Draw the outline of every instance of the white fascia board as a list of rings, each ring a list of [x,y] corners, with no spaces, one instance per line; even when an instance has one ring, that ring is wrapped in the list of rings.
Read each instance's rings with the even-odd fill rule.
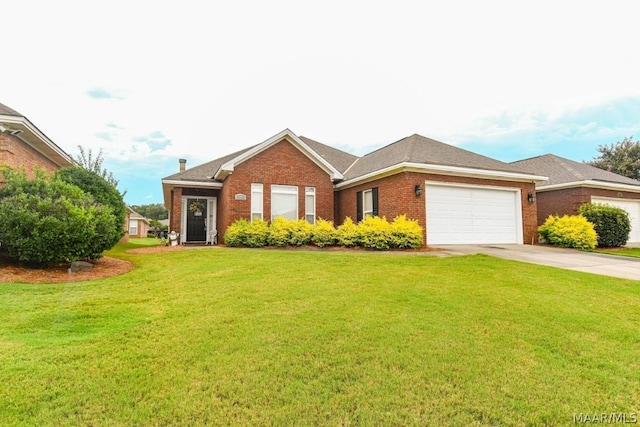
[[[536,188],[536,192],[541,192],[564,189],[581,187],[592,188],[597,188],[621,191],[626,191],[640,193],[640,185],[637,186],[628,184],[617,183],[589,180],[585,180],[583,181],[578,181],[574,182],[541,186]]]
[[[20,126],[23,130],[27,130],[43,142],[47,146],[58,154],[62,158],[72,165],[77,163],[65,152],[52,141],[34,125],[27,119],[23,117],[0,115],[0,123],[9,123]]]
[[[220,166],[220,167],[214,176],[217,180],[223,178],[234,171],[235,165],[241,163],[265,150],[274,144],[287,137],[295,144],[299,146],[300,151],[330,174],[333,181],[343,179],[343,175],[329,163],[307,145],[296,135],[290,129],[286,129],[264,141],[251,149],[243,153]]]
[[[411,171],[423,173],[432,173],[440,175],[444,175],[492,179],[507,181],[534,182],[548,181],[548,177],[528,174],[502,171],[477,169],[471,168],[452,166],[403,162],[398,164],[340,183],[335,186],[337,189],[355,185],[357,183],[369,181],[404,171]]]
[[[216,182],[205,182],[197,181],[175,180],[168,180],[164,179],[161,181],[163,185],[173,185],[183,187],[189,187],[194,188],[198,187],[205,188],[222,188],[224,183]]]

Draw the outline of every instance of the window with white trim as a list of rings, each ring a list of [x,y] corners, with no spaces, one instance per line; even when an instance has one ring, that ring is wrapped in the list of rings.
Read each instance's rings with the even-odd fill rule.
[[[261,220],[263,219],[263,183],[251,183],[251,221],[256,219]]]
[[[370,189],[362,192],[363,200],[363,218],[366,218],[368,216],[373,216],[374,207],[373,202],[373,191]]]
[[[271,185],[271,218],[272,220],[277,217],[282,217],[294,220],[298,219],[298,186],[276,185]]]
[[[138,235],[138,220],[136,219],[130,219],[129,224],[129,235],[133,235],[134,236]]]
[[[305,218],[310,224],[315,224],[316,220],[316,187],[305,187]]]

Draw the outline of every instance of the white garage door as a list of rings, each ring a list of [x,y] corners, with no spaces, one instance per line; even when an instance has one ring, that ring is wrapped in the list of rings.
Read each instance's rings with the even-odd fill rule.
[[[592,203],[597,203],[606,204],[625,209],[629,214],[631,224],[631,228],[628,243],[640,243],[640,201],[625,200],[604,198],[596,197],[592,197]]]
[[[446,184],[436,184],[427,182],[425,186],[426,206],[427,244],[493,244],[522,243],[522,220],[520,196],[520,189],[504,189],[492,187],[450,185]]]

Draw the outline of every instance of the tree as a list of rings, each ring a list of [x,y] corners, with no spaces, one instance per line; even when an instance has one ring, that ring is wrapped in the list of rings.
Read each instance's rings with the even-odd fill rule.
[[[625,137],[622,141],[608,145],[599,145],[598,148],[600,155],[591,161],[586,162],[587,164],[637,180],[640,179],[640,141],[633,142],[631,137]]]
[[[84,259],[98,259],[109,246],[108,238],[119,229],[110,206],[97,204],[93,198],[78,187],[56,178],[47,176],[42,171],[36,171],[36,178],[29,180],[24,171],[17,172],[7,168],[1,171],[6,181],[5,187],[0,190],[0,248],[10,258],[32,265],[48,265]]]
[[[168,218],[168,211],[163,204],[155,203],[156,204],[136,205],[132,205],[131,208],[138,213],[146,218],[156,220],[163,220]]]
[[[62,181],[77,186],[86,193],[92,196],[97,204],[109,207],[114,217],[117,226],[116,230],[105,231],[105,246],[103,250],[107,250],[111,248],[121,239],[124,234],[124,228],[126,217],[126,206],[121,195],[116,188],[105,179],[94,172],[83,168],[75,167],[69,167],[60,169],[56,172],[55,176]]]
[[[82,146],[78,145],[78,147],[80,154],[76,158],[77,163],[85,169],[94,173],[101,177],[115,188],[117,188],[119,181],[114,177],[112,172],[110,172],[105,168],[103,166],[104,159],[102,149],[99,150],[97,156],[93,157],[91,149],[86,151]],[[126,193],[126,189],[122,194],[123,198]]]

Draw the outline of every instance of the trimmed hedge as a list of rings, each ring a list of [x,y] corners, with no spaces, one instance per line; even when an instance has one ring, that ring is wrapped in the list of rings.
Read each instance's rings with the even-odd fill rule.
[[[538,230],[542,239],[551,244],[559,247],[574,248],[585,250],[591,250],[596,247],[597,239],[597,235],[592,224],[584,216],[571,216],[565,215],[561,217],[552,215],[547,218],[544,224],[539,227]]]
[[[282,218],[276,218],[270,225],[264,221],[256,220],[250,222],[245,219],[236,220],[225,232],[225,243],[229,246],[246,246],[250,247],[273,246],[300,246],[312,244],[321,247],[337,245],[349,247],[361,246],[369,249],[412,248],[419,248],[422,244],[422,227],[414,220],[407,219],[405,215],[397,216],[391,224],[383,217],[368,217],[356,225],[350,217],[336,229],[331,221],[319,219],[314,226],[303,219],[297,220],[289,220]]]
[[[597,234],[597,245],[600,247],[618,247],[626,245],[628,240],[631,227],[629,216],[625,209],[604,204],[594,204],[588,203],[582,205],[579,209],[579,213],[592,223]]]

